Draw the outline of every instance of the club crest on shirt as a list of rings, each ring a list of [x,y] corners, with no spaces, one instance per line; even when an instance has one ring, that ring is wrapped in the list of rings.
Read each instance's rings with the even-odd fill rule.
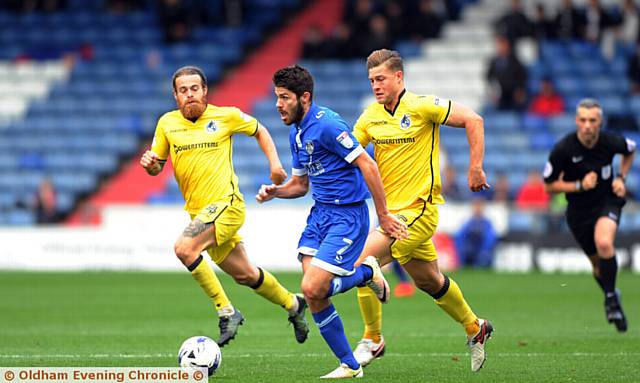
[[[212,120],[207,123],[207,124],[205,128],[206,132],[211,133],[215,133],[218,129],[216,123]]]
[[[306,152],[310,155],[312,155],[314,150],[314,146],[312,141],[305,141],[305,148]]]
[[[611,176],[612,168],[610,164],[601,169],[601,178],[604,180],[606,180],[610,178]]]
[[[400,124],[401,128],[403,129],[407,129],[410,127],[411,123],[411,122],[410,118],[408,114],[404,114],[401,119]]]
[[[336,137],[336,140],[344,147],[348,149],[350,149],[354,146],[354,142],[353,141],[349,135],[349,133],[345,131],[343,131],[340,135]]]

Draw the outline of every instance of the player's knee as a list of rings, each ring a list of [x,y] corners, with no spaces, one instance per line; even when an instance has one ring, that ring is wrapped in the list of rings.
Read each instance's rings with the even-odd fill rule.
[[[179,260],[185,265],[189,265],[193,263],[197,258],[200,253],[196,250],[188,243],[186,241],[178,240],[174,246],[174,251]]]
[[[306,300],[318,300],[325,299],[327,295],[328,291],[328,286],[319,286],[311,281],[307,280],[303,280],[301,284],[301,290]]]
[[[609,240],[607,239],[596,239],[596,245],[597,251],[600,256],[610,256],[614,251],[613,243]]]

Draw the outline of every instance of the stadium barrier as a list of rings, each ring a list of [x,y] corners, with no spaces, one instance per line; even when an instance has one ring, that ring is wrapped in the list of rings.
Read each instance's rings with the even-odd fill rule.
[[[0,249],[0,269],[29,270],[185,270],[173,253],[174,242],[188,223],[188,216],[179,205],[122,205],[106,207],[103,213],[103,224],[97,227],[7,227],[0,230],[3,245]],[[266,206],[248,205],[246,222],[240,232],[251,260],[257,265],[273,270],[299,270],[300,266],[296,258],[296,248],[299,236],[304,227],[309,208],[305,205],[292,205],[278,201]],[[565,271],[572,272],[589,270],[589,264],[569,235],[534,236],[506,234],[508,211],[505,206],[489,204],[486,209],[486,213],[503,239],[496,250],[495,268],[500,271],[526,272],[538,269],[545,272]],[[438,232],[448,234],[454,233],[472,212],[470,206],[462,204],[447,204],[440,207]],[[619,236],[615,243],[620,247],[617,251],[621,265],[640,273],[640,243],[632,236]]]

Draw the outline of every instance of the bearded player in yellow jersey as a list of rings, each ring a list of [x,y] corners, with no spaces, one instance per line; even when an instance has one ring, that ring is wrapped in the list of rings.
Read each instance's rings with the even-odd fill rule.
[[[436,96],[420,96],[406,91],[404,83],[403,60],[396,51],[382,49],[373,52],[367,59],[368,76],[376,101],[363,112],[354,127],[354,135],[365,148],[371,142],[384,186],[388,209],[408,225],[409,237],[399,242],[380,229],[372,231],[368,237],[360,261],[373,254],[383,266],[396,258],[412,278],[418,288],[432,296],[438,306],[464,327],[471,354],[471,369],[478,372],[485,360],[484,347],[493,330],[491,323],[476,316],[465,300],[460,289],[454,280],[442,274],[438,268],[437,255],[432,240],[438,221],[437,205],[443,203],[439,170],[439,130],[441,123],[465,129],[470,147],[470,162],[468,176],[468,186],[474,193],[489,188],[483,168],[484,144],[483,118],[467,107]],[[365,326],[364,335],[354,352],[357,361],[364,366],[383,354],[385,345],[381,332],[381,304],[370,289],[358,288],[358,298]]]
[[[238,108],[207,105],[207,79],[200,68],[188,66],[178,69],[173,76],[173,94],[179,109],[164,114],[158,121],[151,150],[145,152],[140,161],[147,173],[154,176],[160,173],[169,156],[171,157],[177,182],[186,201],[185,209],[193,219],[176,241],[174,249],[176,255],[211,299],[219,317],[220,336],[217,342],[222,347],[235,337],[239,327],[244,321],[243,315],[232,305],[210,265],[201,254],[205,249],[216,264],[239,284],[251,287],[258,294],[288,311],[289,321],[293,324],[296,340],[300,343],[305,342],[309,330],[304,316],[307,305],[302,296],[293,294],[284,288],[269,271],[254,266],[250,263],[238,232],[245,219],[245,205],[232,164],[232,134],[241,133],[254,137],[269,161],[272,182],[280,185],[288,175],[283,169],[270,134],[256,119],[243,113]]]

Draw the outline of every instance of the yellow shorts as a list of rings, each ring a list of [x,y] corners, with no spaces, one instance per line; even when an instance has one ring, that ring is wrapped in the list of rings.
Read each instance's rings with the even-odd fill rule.
[[[215,227],[215,233],[217,246],[212,246],[206,249],[213,261],[218,265],[223,262],[231,251],[242,241],[242,237],[237,233],[245,221],[245,206],[243,202],[235,201],[232,206],[227,202],[219,202],[210,204],[205,207],[196,215],[191,215],[191,219],[198,219],[204,223],[214,223]]]
[[[408,227],[409,237],[401,241],[394,240],[391,245],[391,255],[401,264],[405,264],[413,259],[417,259],[430,262],[437,260],[437,253],[432,241],[438,222],[438,212],[437,205],[421,200],[404,209],[391,212],[403,221]],[[383,232],[379,227],[378,231]]]

